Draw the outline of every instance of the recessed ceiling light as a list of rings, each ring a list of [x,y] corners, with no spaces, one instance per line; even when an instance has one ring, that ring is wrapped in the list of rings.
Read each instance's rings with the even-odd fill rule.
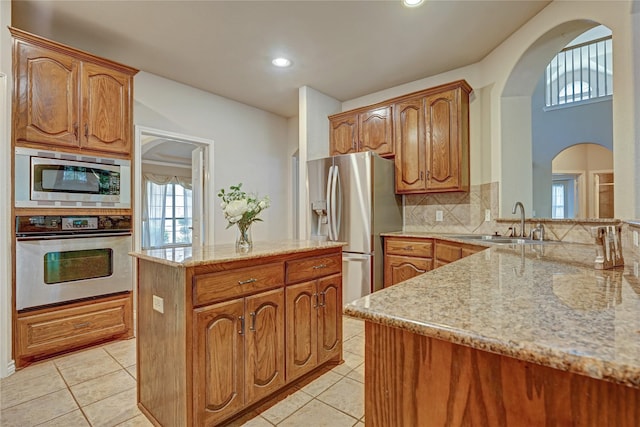
[[[403,5],[407,7],[416,7],[422,4],[424,0],[403,0]]]
[[[288,59],[283,57],[279,57],[272,60],[272,64],[277,67],[285,68],[291,66],[292,62]]]

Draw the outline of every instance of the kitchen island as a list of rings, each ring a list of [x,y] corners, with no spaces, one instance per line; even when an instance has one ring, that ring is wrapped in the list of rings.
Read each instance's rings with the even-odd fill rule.
[[[547,243],[533,245],[487,245],[488,249],[350,303],[345,308],[345,314],[365,320],[365,417],[368,426],[461,426],[465,425],[510,426],[586,425],[593,426],[640,426],[640,284],[632,257],[628,257],[626,270],[594,270],[595,245]]]
[[[139,408],[156,426],[218,426],[280,391],[297,379],[327,364],[342,362],[342,242],[272,241],[255,243],[249,253],[237,253],[234,245],[221,245],[199,248],[190,247],[152,250],[131,253],[137,260],[137,395]]]

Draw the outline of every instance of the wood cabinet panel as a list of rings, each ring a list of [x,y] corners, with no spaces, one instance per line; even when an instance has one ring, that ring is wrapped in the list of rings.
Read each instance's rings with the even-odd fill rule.
[[[462,154],[463,145],[460,139],[458,97],[459,91],[453,90],[425,97],[427,161],[427,189],[432,191],[459,190],[463,187],[461,168],[466,167],[463,163]]]
[[[412,333],[404,330],[366,322],[365,327],[366,350],[365,379],[365,416],[368,427],[399,426],[447,426],[480,425],[543,427],[548,426],[605,426],[628,427],[640,425],[640,390],[467,347]]]
[[[335,118],[330,118],[330,156],[341,155],[356,152],[358,151],[358,121],[357,114],[349,114],[351,115],[342,116]]]
[[[433,260],[430,258],[425,258],[390,255],[385,255],[384,276],[384,286],[387,287],[401,282],[417,276],[433,269]]]
[[[213,425],[241,409],[244,405],[244,387],[245,383],[244,370],[245,366],[244,357],[244,299],[238,299],[195,310],[194,316],[194,368],[195,372],[193,385],[195,416],[195,425]]]
[[[133,76],[137,70],[63,45],[14,28],[10,28],[14,41],[13,51],[15,67],[14,104],[14,144],[29,146],[46,145],[47,149],[81,152],[102,152],[130,158],[133,138],[132,105]]]
[[[342,257],[340,254],[325,256],[304,258],[300,260],[286,261],[286,283],[293,283],[310,280],[332,274],[340,273],[342,268]]]
[[[50,355],[71,350],[114,337],[133,337],[132,307],[131,294],[125,296],[115,297],[92,303],[77,304],[68,308],[60,307],[17,315],[16,324],[16,353],[18,359],[27,359],[40,356]]]
[[[382,156],[389,157],[394,156],[393,123],[393,105],[377,105],[369,109],[361,109],[337,114],[329,117],[330,125],[330,155],[340,155],[357,152],[373,151]]]
[[[433,239],[409,238],[405,238],[385,237],[385,254],[401,255],[406,256],[431,258],[433,255]]]
[[[323,278],[318,280],[318,294],[319,298],[318,311],[318,363],[322,363],[335,357],[341,355],[342,341],[342,279],[341,275],[337,274],[329,277]]]
[[[284,284],[284,264],[282,262],[259,266],[234,269],[226,271],[207,274],[198,275],[194,277],[193,305],[197,306],[221,300],[233,298],[274,288]]]
[[[435,257],[436,261],[441,262],[451,262],[456,261],[462,258],[462,248],[460,244],[445,242],[441,241],[437,241],[435,247]]]
[[[358,133],[359,137],[358,146],[358,151],[373,151],[377,153],[381,156],[394,156],[393,126],[393,107],[390,105],[377,108],[358,114]]]
[[[317,363],[317,317],[318,297],[316,283],[313,281],[286,286],[286,317],[287,321],[286,334],[287,343],[286,360],[286,367],[287,381],[298,377],[311,370]]]
[[[78,103],[79,96],[78,85],[78,77],[79,61],[66,55],[16,40],[14,44],[15,88],[14,95],[14,139],[18,142],[31,141],[65,147],[78,147],[78,128],[79,124]]]
[[[436,192],[469,191],[469,116],[468,109],[470,88],[466,82],[458,81],[414,94],[395,103],[394,129],[396,157],[396,192],[406,194]]]
[[[426,191],[426,180],[425,175],[427,168],[427,163],[425,137],[425,126],[424,103],[423,97],[418,97],[400,102],[394,105],[395,114],[394,121],[394,132],[396,156],[395,165],[396,193],[422,192]]]
[[[245,387],[246,404],[254,402],[272,393],[282,387],[285,383],[285,336],[284,332],[285,316],[284,289],[280,288],[272,291],[265,292],[246,298],[246,313],[248,313],[245,349],[246,350]]]
[[[131,146],[130,136],[132,124],[130,93],[131,79],[129,75],[105,68],[96,64],[82,63],[82,86],[83,90],[82,109],[82,115],[84,124],[82,146],[94,150],[118,153],[129,153]]]

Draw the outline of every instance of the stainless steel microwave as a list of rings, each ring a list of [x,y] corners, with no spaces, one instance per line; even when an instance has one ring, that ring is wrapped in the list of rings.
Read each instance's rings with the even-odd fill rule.
[[[66,207],[131,208],[131,168],[129,160],[97,157],[72,153],[48,151],[18,147],[15,150],[15,207]]]

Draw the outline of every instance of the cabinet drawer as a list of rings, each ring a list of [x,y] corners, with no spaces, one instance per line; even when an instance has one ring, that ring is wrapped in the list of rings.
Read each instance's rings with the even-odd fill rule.
[[[463,258],[476,253],[485,249],[487,247],[471,245],[467,245],[463,247],[462,246],[461,254]]]
[[[194,306],[197,306],[216,301],[234,298],[273,288],[284,285],[284,274],[283,263],[273,263],[254,267],[240,268],[221,272],[199,275],[194,277],[194,285],[193,300]]]
[[[433,255],[433,239],[391,238],[385,238],[385,254],[409,256],[431,258]]]
[[[20,357],[38,356],[48,354],[52,354],[77,348],[109,338],[130,333],[132,326],[132,311],[131,296],[124,298],[105,302],[89,303],[87,305],[70,308],[59,308],[53,311],[42,313],[22,316],[17,319],[17,350]]]
[[[342,254],[331,255],[307,258],[296,260],[286,262],[286,283],[294,283],[313,279],[337,273],[341,273],[342,261]]]
[[[462,247],[454,244],[448,244],[437,242],[435,250],[435,257],[437,261],[452,262],[458,260],[462,258]]]

